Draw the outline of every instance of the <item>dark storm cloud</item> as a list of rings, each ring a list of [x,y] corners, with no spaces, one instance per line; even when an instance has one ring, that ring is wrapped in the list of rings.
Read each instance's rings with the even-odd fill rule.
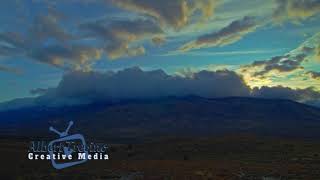
[[[315,90],[311,88],[301,89],[292,89],[287,87],[279,86],[273,87],[269,87],[263,86],[265,87],[257,88],[253,88],[252,92],[252,96],[255,97],[263,98],[278,99],[288,99],[296,101],[300,101],[305,102],[313,100],[320,100],[320,93]]]
[[[205,47],[209,47],[222,46],[230,44],[235,42],[239,40],[244,36],[249,33],[253,31],[258,27],[258,23],[255,18],[251,17],[245,17],[241,19],[234,21],[227,26],[216,32],[200,36],[194,41],[187,43],[180,48],[181,51],[187,51],[193,49],[197,49]]]
[[[275,20],[280,21],[288,19],[293,20],[302,20],[315,15],[319,13],[320,11],[320,1],[318,0],[275,0],[277,4],[277,6],[273,16]]]
[[[143,71],[138,68],[131,68],[116,72],[99,73],[97,72],[75,72],[66,74],[56,89],[47,94],[50,96],[57,98],[65,98],[88,100],[104,100],[135,98],[150,98],[172,96],[177,96],[196,95],[206,97],[244,96],[248,96],[249,94],[248,88],[237,74],[231,71],[215,71],[217,72],[202,71],[195,73],[190,77],[172,76],[167,74],[161,70],[149,71]]]
[[[172,27],[176,29],[179,29],[187,25],[191,20],[191,16],[197,12],[201,12],[201,18],[208,18],[213,15],[214,10],[219,3],[220,0],[163,0],[159,1],[141,0],[108,0],[111,2],[121,8],[138,13],[146,15],[152,17],[158,21],[162,26],[165,25]]]
[[[315,100],[320,98],[320,94],[311,88],[303,89],[293,89],[286,87],[265,87],[252,89],[246,85],[242,77],[232,71],[224,70],[214,71],[201,71],[184,76],[169,75],[161,70],[147,71],[143,71],[138,68],[130,68],[119,71],[102,73],[98,72],[85,72],[79,71],[66,73],[56,88],[33,90],[33,94],[40,91],[42,95],[38,97],[38,101],[47,104],[79,104],[96,102],[101,101],[109,101],[125,99],[139,99],[158,98],[171,96],[180,97],[192,95],[208,98],[214,98],[235,96],[244,97],[274,98],[287,99],[303,102],[311,100]]]

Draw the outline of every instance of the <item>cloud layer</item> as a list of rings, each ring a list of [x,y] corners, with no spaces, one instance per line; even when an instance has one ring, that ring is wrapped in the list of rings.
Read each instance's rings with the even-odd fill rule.
[[[242,77],[232,71],[224,70],[214,71],[200,71],[183,76],[169,75],[161,70],[148,71],[144,71],[136,67],[114,72],[110,71],[105,73],[93,72],[87,72],[77,71],[66,74],[56,88],[44,89],[36,89],[32,91],[33,95],[39,93],[40,95],[37,99],[44,104],[55,105],[89,103],[103,101],[111,101],[125,99],[139,99],[158,98],[171,96],[180,97],[191,95],[199,96],[208,98],[231,97],[229,96],[248,97],[271,98],[289,99],[301,102],[305,102],[311,100],[315,100],[320,98],[320,94],[311,88],[305,89],[293,89],[286,87],[265,87],[252,89],[246,85]]]
[[[111,23],[99,22],[89,23],[81,25],[81,29],[87,31],[86,37],[93,37],[101,39],[103,42],[100,43],[104,44],[104,50],[105,50],[110,59],[116,59],[120,57],[127,56],[134,56],[141,55],[145,53],[145,48],[141,45],[133,45],[133,44],[145,39],[149,39],[156,38],[163,34],[162,29],[155,22],[150,20],[137,19],[135,20],[126,20],[112,21]]]
[[[248,88],[237,74],[231,71],[215,71],[217,72],[202,71],[192,74],[192,76],[185,77],[168,75],[161,70],[147,71],[143,71],[139,68],[132,68],[114,72],[101,73],[95,72],[81,72],[79,71],[66,74],[56,89],[50,89],[46,95],[56,98],[73,99],[81,99],[85,101],[98,100],[148,98],[152,98],[172,96],[179,96],[196,95],[206,97],[244,96],[250,95],[249,94]]]
[[[154,1],[144,0],[111,0],[111,2],[121,8],[141,14],[144,14],[148,16],[152,17],[158,21],[162,26],[167,26],[175,28],[177,30],[185,26],[192,21],[192,16],[198,11],[202,12],[200,18],[209,18],[214,12],[214,10],[218,4],[219,0],[173,0],[175,1],[169,0]]]
[[[222,46],[226,45],[231,44],[239,40],[244,36],[250,32],[254,31],[257,28],[258,24],[255,19],[256,18],[250,17],[244,17],[244,18],[234,21],[227,26],[220,30],[219,31],[204,35],[199,37],[194,41],[187,43],[181,47],[180,48],[181,51],[187,51],[193,49],[198,49],[208,47]]]
[[[237,42],[250,33],[256,31],[258,27],[267,25],[268,19],[274,19],[280,22],[296,20],[304,20],[320,13],[320,4],[318,0],[272,0],[273,8],[267,9],[269,13],[241,13],[235,12],[225,16],[225,11],[238,9],[234,7],[238,2],[232,3],[232,1],[220,0],[163,0],[159,1],[141,0],[116,0],[94,1],[72,1],[73,5],[98,6],[106,6],[108,11],[100,16],[73,21],[69,12],[63,12],[59,7],[69,3],[65,1],[43,1],[47,6],[44,13],[36,13],[32,16],[30,21],[24,23],[29,25],[15,31],[0,30],[0,56],[19,56],[68,70],[82,69],[87,70],[99,59],[117,59],[127,57],[144,55],[148,50],[147,44],[151,42],[158,48],[169,42],[173,42],[174,46],[171,45],[164,49],[171,51],[177,48],[183,52],[195,49],[224,46]],[[228,24],[223,27],[215,24]],[[315,57],[319,59],[319,51]],[[32,2],[36,5],[41,2]],[[183,39],[180,35],[186,35]],[[256,7],[245,7],[251,9]],[[239,7],[240,12],[244,11]],[[180,42],[188,42],[183,44]]]
[[[253,76],[262,76],[262,77],[268,74],[269,73],[286,73],[301,69],[304,67],[300,64],[305,60],[306,55],[304,54],[298,54],[300,55],[293,56],[293,57],[289,55],[279,56],[274,57],[269,60],[255,61],[250,65],[243,66],[242,71],[245,72],[249,70],[254,70]]]
[[[277,7],[273,15],[274,19],[278,21],[288,20],[303,20],[316,14],[320,12],[320,1],[318,0],[276,0],[277,6]]]

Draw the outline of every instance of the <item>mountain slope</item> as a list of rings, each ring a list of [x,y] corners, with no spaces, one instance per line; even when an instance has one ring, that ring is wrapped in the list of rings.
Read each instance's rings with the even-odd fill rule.
[[[1,125],[1,133],[15,135],[49,135],[48,128],[51,124],[59,129],[63,130],[70,119],[76,122],[73,128],[73,132],[81,132],[89,136],[96,137],[128,137],[132,138],[165,135],[205,136],[210,135],[232,133],[252,133],[264,135],[313,137],[320,136],[320,109],[306,105],[287,100],[277,100],[250,98],[229,98],[209,99],[197,97],[187,97],[183,98],[168,98],[149,100],[124,101],[115,103],[104,103],[64,108],[46,108],[36,107],[4,112],[0,113]]]

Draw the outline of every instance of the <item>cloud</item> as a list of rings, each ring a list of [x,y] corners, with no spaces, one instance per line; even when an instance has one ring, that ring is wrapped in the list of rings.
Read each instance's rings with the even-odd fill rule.
[[[245,72],[252,71],[255,72],[251,75],[255,76],[262,76],[262,77],[270,73],[278,72],[279,73],[286,73],[296,71],[294,70],[304,69],[304,68],[301,64],[305,59],[306,55],[304,54],[299,54],[295,56],[293,56],[293,57],[289,55],[279,56],[274,57],[269,60],[255,61],[250,65],[243,66],[240,71]]]
[[[191,51],[187,52],[175,51],[168,52],[167,54],[158,55],[161,56],[179,56],[183,55],[194,56],[230,56],[245,55],[264,54],[269,54],[281,51],[284,49],[258,49],[256,50],[248,50],[230,51]]]
[[[192,49],[209,48],[207,47],[223,46],[234,43],[235,42],[239,40],[244,36],[249,33],[255,30],[258,26],[258,24],[255,18],[247,16],[239,20],[236,20],[232,22],[227,26],[216,32],[215,32],[198,37],[195,41],[192,41],[183,45],[180,49],[182,51],[188,51]]]
[[[153,38],[151,39],[153,40],[151,40],[154,45],[159,46],[160,46],[166,42],[166,41],[165,37],[161,36],[157,36]]]
[[[320,45],[318,45],[315,50],[315,56],[314,56],[316,61],[320,62]]]
[[[18,48],[25,48],[27,44],[27,39],[25,38],[20,34],[16,32],[3,32],[1,33],[0,34],[0,41],[2,44],[6,44],[8,46]]]
[[[306,73],[312,78],[318,80],[320,80],[320,72],[318,72],[310,71]]]
[[[260,88],[253,88],[252,92],[252,96],[255,97],[263,98],[280,99],[288,99],[301,102],[307,102],[313,100],[320,100],[320,93],[312,88],[300,89],[292,89],[288,87],[278,86],[272,87],[268,87],[264,86]]]
[[[192,49],[223,46],[236,42],[249,33],[254,31],[261,26],[260,18],[267,18],[265,13],[243,13],[243,7],[229,7],[237,4],[238,2],[232,3],[228,1],[221,7],[222,0],[164,0],[160,1],[138,0],[120,0],[94,1],[88,0],[93,3],[81,5],[93,5],[90,9],[109,1],[107,9],[112,11],[105,12],[104,8],[96,10],[103,10],[102,14],[98,13],[86,18],[80,17],[83,22],[79,22],[74,12],[66,12],[65,8],[68,9],[69,5],[65,6],[64,1],[52,2],[46,9],[45,14],[34,13],[30,18],[34,19],[30,22],[23,22],[30,24],[24,28],[15,32],[8,32],[0,33],[0,56],[7,56],[22,55],[27,58],[65,69],[88,69],[102,55],[107,55],[110,60],[126,57],[139,56],[147,53],[149,47],[145,44],[150,42],[154,44],[151,48],[155,48],[165,43],[167,39],[170,44],[163,49],[167,50],[186,38],[201,33],[201,30],[208,32],[208,27],[215,28],[234,19],[234,13],[225,13],[221,11],[230,9],[240,9],[241,15],[238,14],[241,19],[235,20],[225,27],[215,32],[200,36],[195,40],[185,44],[181,47],[179,52],[183,53]],[[317,7],[316,1],[278,1],[277,4],[291,9]],[[278,65],[265,68],[284,70],[286,66]],[[208,25],[198,26],[203,19],[208,19]],[[78,3],[89,1],[85,0],[83,1],[75,1],[71,3],[73,5],[80,5]],[[295,67],[292,61],[285,62],[292,67]],[[247,16],[242,17],[245,15],[251,15],[256,17]],[[222,8],[215,11],[217,7]],[[246,7],[248,3],[242,5]],[[271,11],[268,7],[266,11]],[[302,7],[298,6],[300,2]]]
[[[15,56],[23,54],[27,45],[27,41],[21,34],[14,32],[3,32],[1,33],[0,34],[0,56]]]
[[[30,29],[29,30],[30,41],[36,43],[44,43],[50,40],[55,40],[61,42],[63,42],[74,39],[73,34],[72,34],[68,32],[63,27],[61,23],[61,15],[57,14],[50,13],[46,15],[39,15],[35,17],[32,25]]]
[[[101,58],[101,53],[102,53],[100,49],[88,46],[74,45],[70,45],[72,46],[55,46],[41,47],[38,49],[34,49],[29,53],[29,57],[30,57],[40,62],[52,65],[63,68],[66,68],[78,70],[82,69],[83,70],[89,70],[91,63],[96,60]]]
[[[147,19],[123,20],[107,22],[105,21],[82,24],[76,28],[84,34],[73,34],[68,32],[62,28],[59,17],[50,14],[43,16],[37,16],[30,28],[24,35],[14,32],[6,32],[0,33],[0,56],[6,56],[23,55],[28,58],[60,68],[65,69],[80,70],[78,69],[86,70],[90,69],[90,65],[100,58],[104,51],[112,59],[129,56],[138,56],[144,54],[146,50],[141,43],[146,39],[150,40],[154,38],[153,42],[159,44],[164,42],[163,31],[155,22]],[[87,39],[96,41],[94,44],[85,42]]]
[[[41,94],[37,99],[38,102],[49,106],[51,105],[82,104],[105,101],[103,102],[132,99],[143,99],[169,97],[169,96],[180,97],[192,95],[208,98],[231,97],[231,96],[287,99],[303,102],[319,99],[320,94],[311,88],[303,89],[295,89],[280,86],[274,87],[251,88],[246,85],[242,77],[234,72],[228,70],[206,71],[191,72],[183,76],[169,75],[162,70],[144,71],[137,67],[135,67],[114,72],[113,71],[105,72],[91,72],[75,71],[65,74],[57,87],[48,89],[36,89],[31,91],[32,94]]]
[[[13,47],[11,47],[4,45],[0,45],[0,57],[3,56],[7,57],[8,56],[15,56],[20,54],[22,52],[18,49]]]
[[[109,0],[114,4],[119,7],[127,10],[146,15],[155,19],[163,26],[167,26],[172,27],[175,29],[179,29],[185,26],[192,21],[192,16],[197,12],[201,12],[200,18],[208,18],[213,15],[214,9],[219,5],[219,0],[200,0],[202,1],[196,0],[163,0],[159,1],[141,0]]]
[[[127,56],[134,56],[141,55],[145,53],[145,49],[142,45],[138,45],[134,44],[145,39],[151,39],[163,34],[162,29],[154,22],[150,20],[137,19],[135,20],[124,20],[114,21],[107,23],[103,22],[99,22],[83,24],[80,27],[88,32],[87,36],[92,37],[98,38],[102,39],[105,46],[105,50],[107,54],[110,59],[114,59]]]
[[[294,49],[290,51],[284,55],[273,57],[271,59],[256,61],[250,64],[241,66],[236,71],[243,76],[247,84],[251,87],[274,86],[281,85],[287,87],[304,89],[303,88],[313,87],[319,91],[319,81],[311,76],[309,72],[312,67],[316,67],[315,59],[317,46],[319,43],[320,34],[317,33],[302,43],[299,47]]]
[[[87,62],[91,61],[100,57],[100,53],[98,49],[91,47],[87,45],[83,45],[78,42],[74,42],[72,41],[81,38],[71,33],[64,29],[61,23],[61,18],[64,17],[60,14],[50,12],[46,15],[39,15],[34,18],[33,23],[28,31],[28,42],[27,40],[28,46],[26,49],[26,56],[30,57],[35,60],[44,63],[55,66],[56,67],[68,69],[69,68],[73,69],[77,69],[84,66],[89,64]]]
[[[57,67],[65,69],[88,69],[91,62],[100,58],[101,52],[98,48],[92,47],[71,42],[74,37],[65,31],[60,24],[58,17],[50,14],[43,16],[36,16],[33,23],[31,24],[31,28],[27,29],[26,33],[22,34],[15,32],[4,32],[0,34],[0,56],[13,56],[22,55],[27,58],[31,59]]]
[[[1,71],[4,72],[16,74],[21,74],[22,72],[22,71],[18,69],[5,66],[1,65],[0,66],[0,73]]]
[[[238,96],[249,96],[250,92],[248,88],[237,74],[231,71],[223,70],[213,72],[207,71],[201,71],[185,77],[165,74],[162,70],[147,71],[143,71],[139,68],[135,67],[115,72],[108,72],[104,73],[96,72],[86,72],[78,71],[65,74],[58,86],[49,90],[43,95],[38,98],[43,99],[50,104],[58,101],[63,103],[74,102],[83,103],[101,101],[109,101],[125,99],[133,99],[156,98],[172,96],[179,96],[177,97],[192,95],[214,98],[215,97]]]
[[[277,6],[274,12],[273,17],[276,21],[291,20],[303,20],[307,18],[315,15],[319,13],[320,11],[320,1],[318,0],[275,0]]]
[[[43,95],[47,93],[50,89],[46,88],[38,88],[30,90],[30,94],[33,95]]]
[[[89,45],[83,45],[79,42],[73,41],[79,38],[68,32],[63,29],[60,23],[60,16],[50,14],[43,16],[36,16],[30,28],[23,34],[15,32],[6,32],[0,33],[0,56],[13,56],[22,55],[27,58],[35,60],[39,62],[48,64],[62,69],[83,70],[88,70],[91,64],[98,59],[100,59],[102,52],[100,48]]]

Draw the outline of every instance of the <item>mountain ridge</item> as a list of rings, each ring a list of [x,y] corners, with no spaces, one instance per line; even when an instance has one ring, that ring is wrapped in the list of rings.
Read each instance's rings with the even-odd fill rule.
[[[63,128],[68,121],[72,120],[76,122],[75,130],[89,135],[95,137],[110,137],[114,136],[135,137],[142,137],[164,135],[181,135],[194,136],[201,135],[205,136],[210,135],[234,133],[252,133],[266,135],[311,136],[320,136],[318,130],[320,127],[320,110],[319,108],[284,99],[269,99],[245,97],[205,98],[194,96],[189,96],[185,97],[171,97],[155,99],[134,100],[130,100],[111,102],[98,102],[94,104],[59,108],[39,107],[25,108],[3,112],[0,112],[1,125],[2,129],[0,134],[6,135],[11,134],[31,136],[32,135],[49,135],[48,127],[52,125]]]

